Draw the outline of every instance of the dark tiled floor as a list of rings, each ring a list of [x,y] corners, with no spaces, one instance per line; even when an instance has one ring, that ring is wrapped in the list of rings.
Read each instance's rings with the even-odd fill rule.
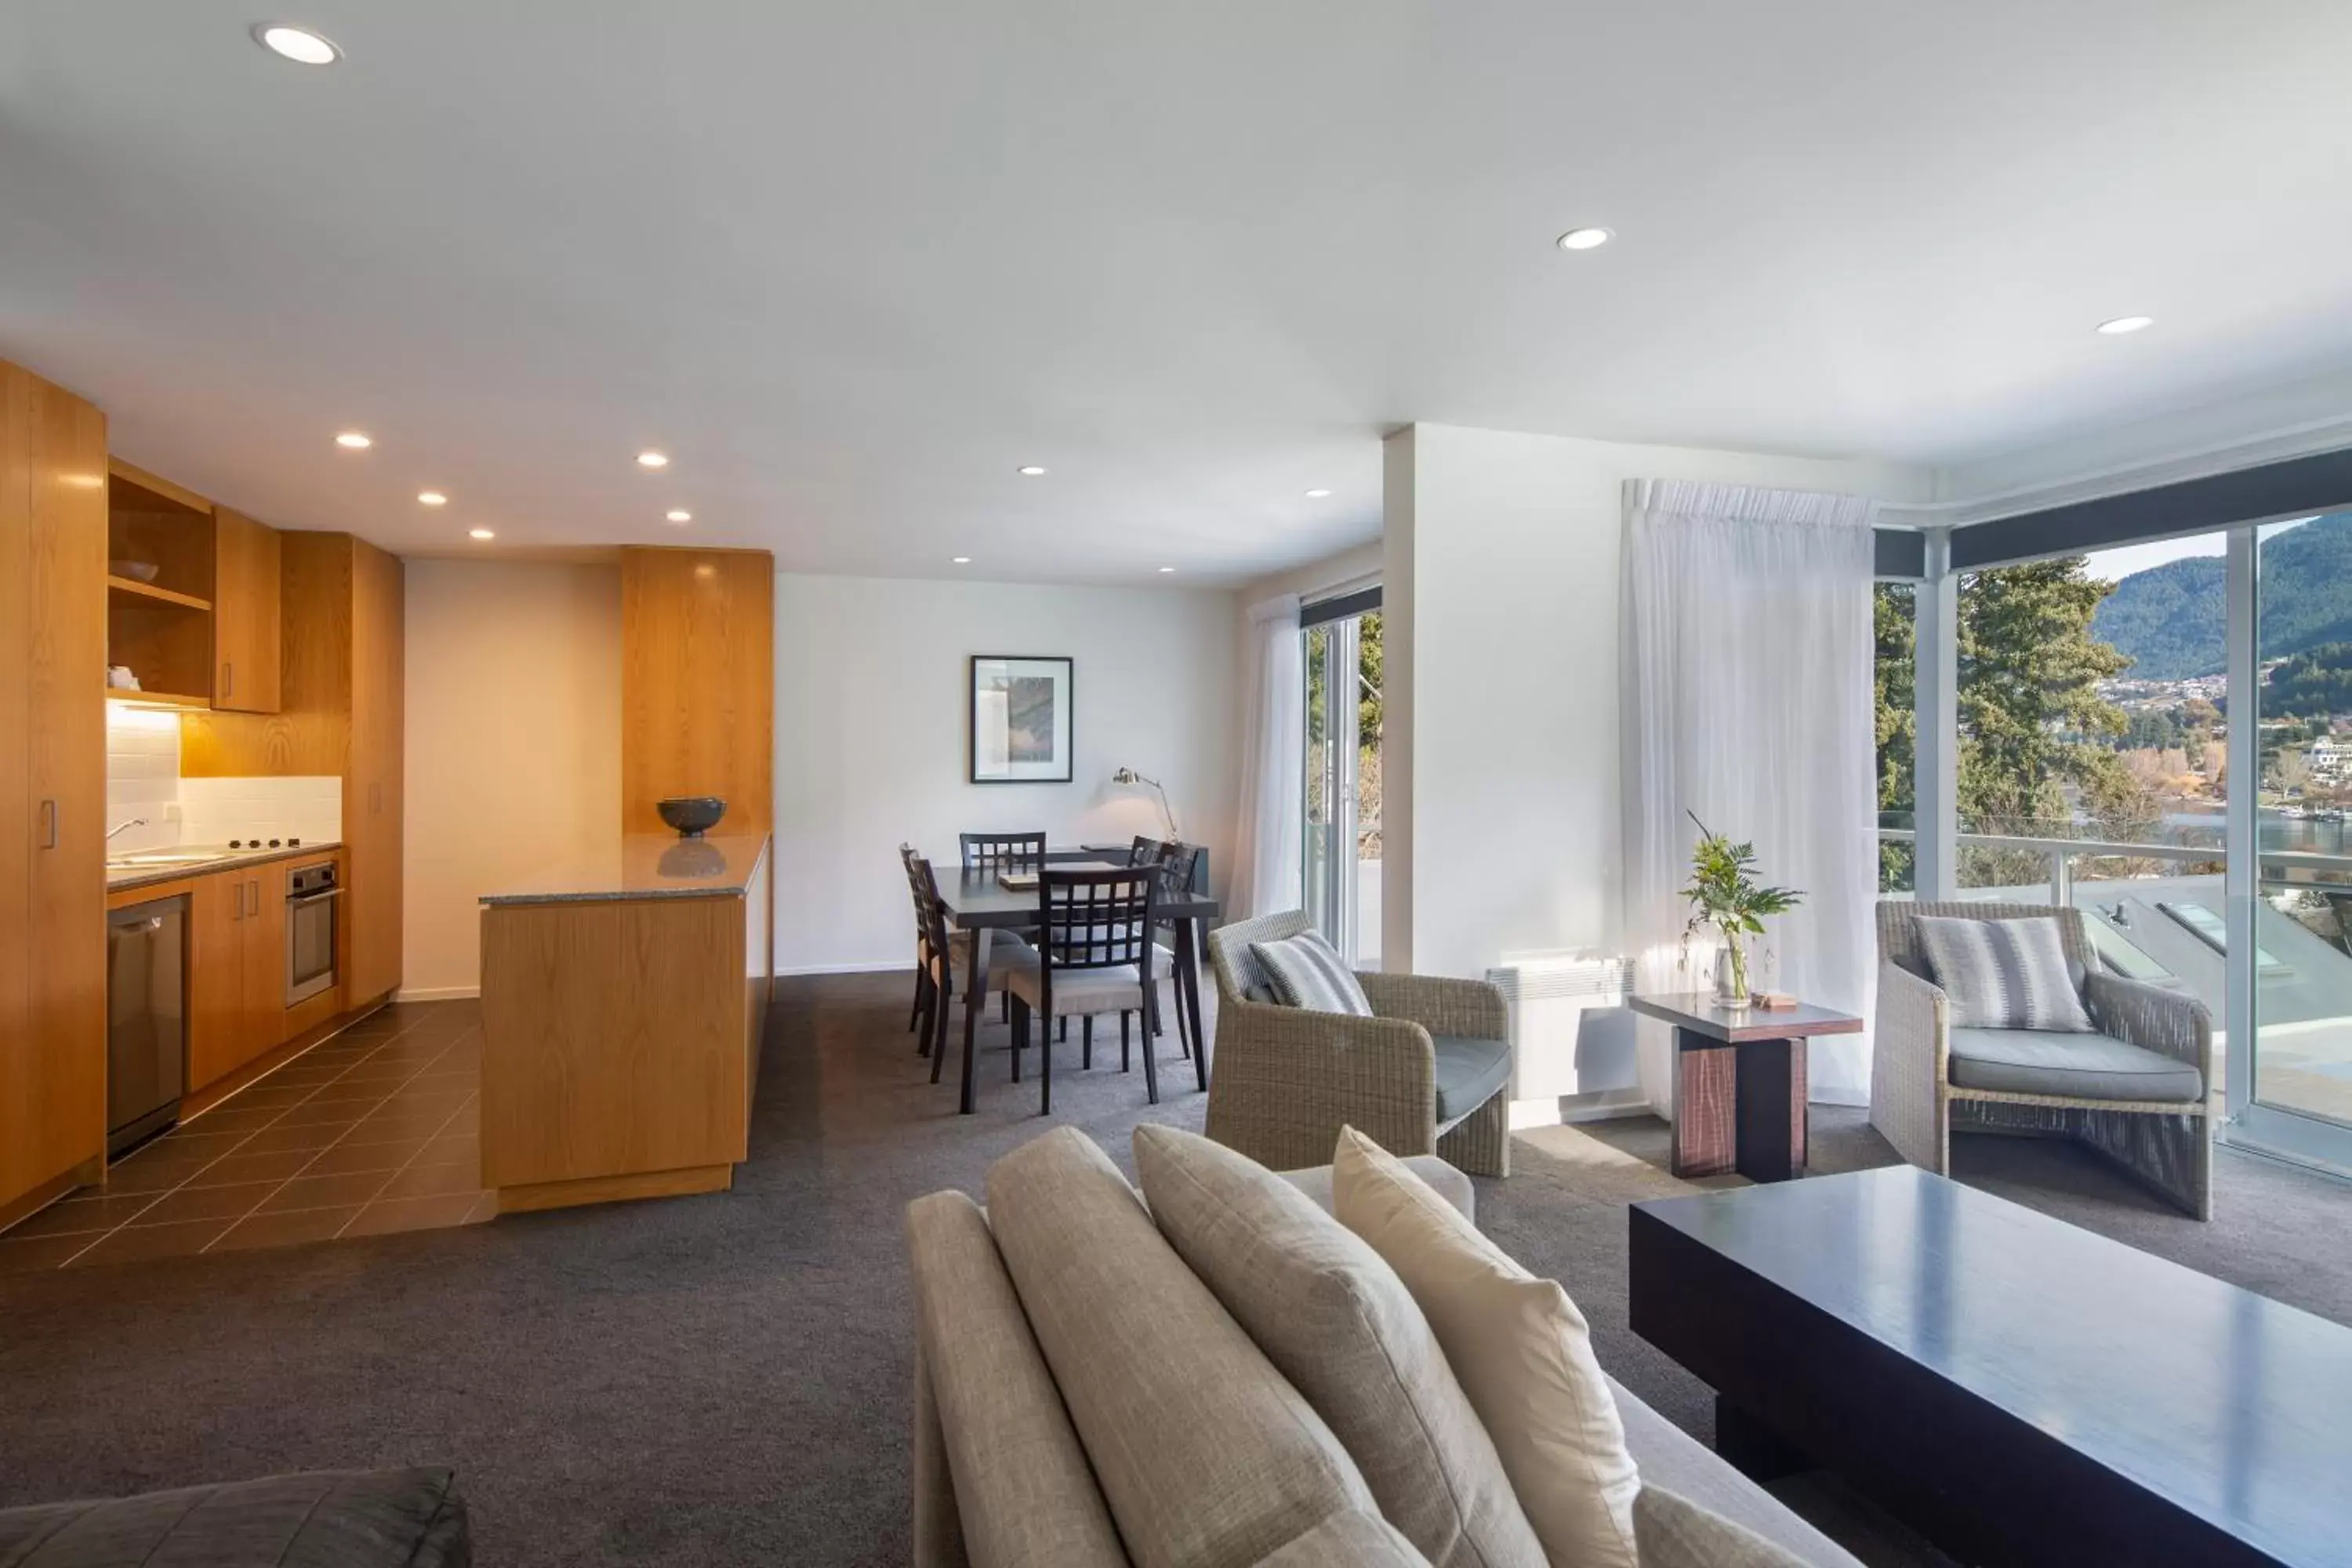
[[[495,1196],[481,1190],[478,1143],[478,1015],[473,1007],[396,1007],[373,1015],[112,1166],[105,1187],[59,1202],[0,1236],[0,1272],[130,1260],[460,1225],[491,1217]]]

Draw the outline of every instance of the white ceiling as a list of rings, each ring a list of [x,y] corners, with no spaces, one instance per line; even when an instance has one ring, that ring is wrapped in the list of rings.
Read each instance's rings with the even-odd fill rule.
[[[402,550],[464,549],[467,525],[495,526],[499,548],[692,539],[771,547],[789,569],[888,574],[1061,580],[1227,583],[1323,553],[1378,531],[1381,431],[1412,419],[1707,446],[1953,464],[2352,364],[2351,8],[2337,0],[1979,0],[1873,5],[1853,0],[291,0],[286,13],[213,0],[13,0],[0,10],[0,351],[100,400],[122,455],[283,525],[350,528]],[[325,70],[282,63],[247,36],[265,16],[316,26],[348,52]],[[1612,226],[1618,243],[1571,258],[1550,241],[1576,224]],[[2127,311],[2158,317],[2152,331],[2108,340],[2090,327]],[[378,438],[359,457],[331,445],[349,426]],[[664,476],[634,467],[646,445],[675,457]]]

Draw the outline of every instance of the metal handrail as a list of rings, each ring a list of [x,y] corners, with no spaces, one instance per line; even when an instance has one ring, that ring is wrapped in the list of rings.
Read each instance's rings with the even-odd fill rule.
[[[2224,846],[2200,847],[1963,832],[1955,836],[1958,846],[2043,854],[2048,858],[2053,905],[2071,905],[2074,879],[2071,863],[2077,858],[2151,859],[2182,863],[2209,862],[2226,858]],[[2296,850],[2260,852],[2258,861],[2265,874],[2272,869],[2315,871],[2352,880],[2352,857]],[[1881,842],[1916,842],[1916,829],[1881,827],[1874,830]]]

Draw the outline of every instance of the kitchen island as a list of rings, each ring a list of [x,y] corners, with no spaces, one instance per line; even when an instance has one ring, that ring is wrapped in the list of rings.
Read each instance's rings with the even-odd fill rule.
[[[772,977],[772,874],[765,833],[683,839],[665,835],[618,835],[594,850],[481,899],[482,1178],[502,1213],[723,1190],[747,1152],[749,1121]]]

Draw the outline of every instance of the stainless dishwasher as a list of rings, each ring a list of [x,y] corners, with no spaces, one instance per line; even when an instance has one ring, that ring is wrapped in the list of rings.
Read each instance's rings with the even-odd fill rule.
[[[113,1157],[176,1123],[185,1084],[187,897],[179,895],[112,910],[108,915],[108,1155]]]

